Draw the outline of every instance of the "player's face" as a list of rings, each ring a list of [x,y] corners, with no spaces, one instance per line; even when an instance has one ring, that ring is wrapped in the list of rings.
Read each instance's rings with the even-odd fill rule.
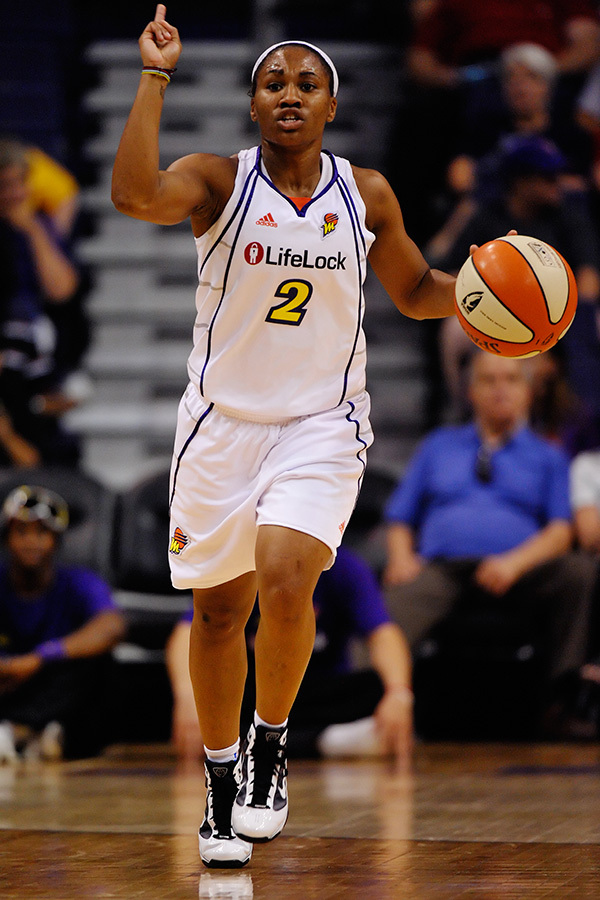
[[[258,71],[255,94],[251,101],[251,119],[258,122],[263,139],[275,144],[294,145],[320,140],[326,123],[334,119],[337,102],[330,94],[329,73],[319,56],[308,48],[293,45],[280,48],[269,55]]]
[[[470,388],[470,395],[475,417],[481,424],[499,432],[510,430],[528,418],[531,401],[531,390],[525,367],[526,363],[520,360],[505,358],[482,352],[481,356],[477,355],[473,363]]]
[[[7,539],[7,546],[11,557],[15,564],[21,568],[32,570],[42,567],[49,563],[54,552],[56,540],[54,533],[38,521],[26,522],[15,520],[9,524]]]

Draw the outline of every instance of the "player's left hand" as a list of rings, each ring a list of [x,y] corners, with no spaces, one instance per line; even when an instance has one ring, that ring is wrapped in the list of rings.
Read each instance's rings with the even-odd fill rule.
[[[471,244],[469,250],[469,255],[472,256],[479,247],[479,245],[473,244]],[[517,234],[518,232],[514,229],[512,229],[508,231],[506,236],[512,236]]]

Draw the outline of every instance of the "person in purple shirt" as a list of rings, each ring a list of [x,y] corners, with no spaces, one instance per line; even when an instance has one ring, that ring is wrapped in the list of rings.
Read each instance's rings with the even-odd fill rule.
[[[532,395],[528,361],[498,357],[480,350],[473,355],[469,376],[469,393],[473,414],[470,424],[437,428],[423,442],[386,507],[388,556],[383,578],[389,610],[414,648],[436,623],[447,617],[459,601],[493,605],[503,614],[529,618],[549,640],[548,677],[551,683],[580,666],[586,657],[594,565],[588,556],[570,551],[572,539],[571,511],[569,501],[569,462],[563,451],[533,433],[528,426]]]
[[[11,492],[4,502],[0,521],[8,560],[0,564],[0,762],[16,762],[20,749],[28,757],[57,758],[63,754],[79,756],[86,742],[80,731],[83,711],[90,710],[110,651],[122,637],[125,630],[124,617],[115,605],[108,585],[93,572],[80,568],[59,566],[55,562],[55,555],[61,535],[68,526],[68,506],[60,496],[42,487],[22,485]]]
[[[402,632],[390,619],[375,575],[359,556],[342,546],[338,551],[334,566],[320,575],[313,597],[316,619],[316,634],[313,652],[290,719],[287,751],[294,757],[327,756],[393,755],[401,767],[408,767],[412,748],[412,704],[410,651]],[[193,612],[190,608],[173,630],[166,648],[167,665],[173,692],[173,740],[178,754],[186,759],[202,756],[202,745],[188,668],[189,635]],[[352,656],[352,644],[357,639],[365,641],[371,668],[356,668]],[[253,642],[258,620],[257,608],[246,630],[251,666],[253,661]],[[242,715],[251,716],[254,708],[251,688],[247,687]],[[247,686],[254,684],[250,677]]]

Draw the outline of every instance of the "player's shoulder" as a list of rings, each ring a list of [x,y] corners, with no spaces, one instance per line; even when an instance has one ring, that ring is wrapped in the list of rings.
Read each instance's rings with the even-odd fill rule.
[[[389,183],[383,174],[377,170],[352,165],[352,170],[357,188],[364,203],[366,211],[366,218],[368,226],[375,234],[379,234],[385,227],[402,227],[402,217],[397,199]]]
[[[227,157],[201,152],[197,152],[179,158],[169,166],[169,170],[188,173],[200,177],[204,180],[208,178],[212,181],[220,178],[227,179],[235,179],[238,163],[237,155],[231,157]]]
[[[234,189],[238,164],[238,156],[226,157],[208,153],[193,153],[180,158],[169,166],[169,171],[176,172],[190,182],[191,191],[197,185],[202,187],[203,202],[195,209],[191,216],[194,234],[198,236],[202,234],[218,219],[226,205]]]
[[[382,200],[393,194],[391,187],[383,174],[377,170],[350,165],[357,186],[364,200]]]

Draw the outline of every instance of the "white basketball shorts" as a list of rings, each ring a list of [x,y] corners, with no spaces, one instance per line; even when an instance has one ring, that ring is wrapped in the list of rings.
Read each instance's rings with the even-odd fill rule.
[[[193,385],[189,385],[180,403],[171,474],[169,558],[173,585],[181,589],[214,587],[255,569],[255,546],[258,526],[267,524],[283,526],[309,534],[331,548],[331,566],[337,550],[356,501],[366,462],[366,451],[374,439],[369,421],[370,399],[367,393],[334,409],[279,424],[262,424],[226,415],[202,399]]]

